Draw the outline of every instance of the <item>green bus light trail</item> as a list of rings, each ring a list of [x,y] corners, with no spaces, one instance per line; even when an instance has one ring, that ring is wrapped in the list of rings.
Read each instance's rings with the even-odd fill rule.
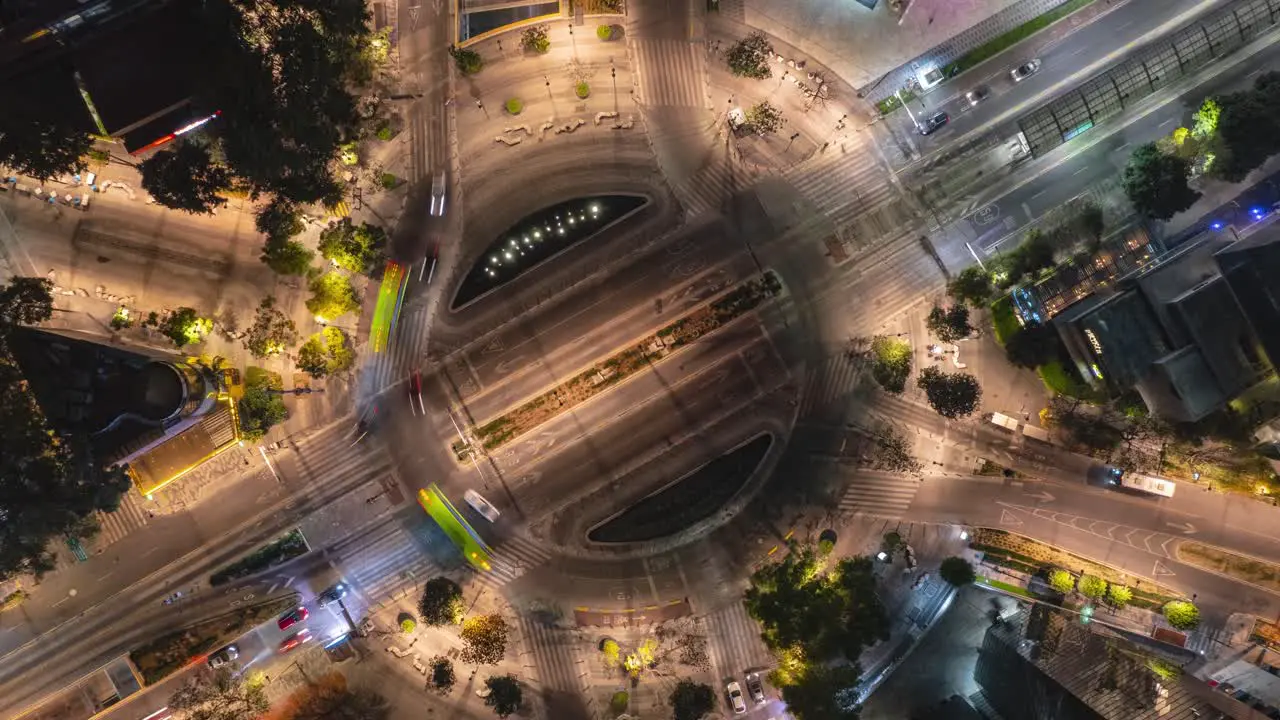
[[[485,571],[490,571],[491,550],[434,483],[428,488],[418,490],[418,501],[428,514],[441,528],[462,553],[465,559],[476,568]]]
[[[393,261],[389,261],[384,272],[371,325],[371,348],[374,353],[380,353],[386,350],[393,327],[398,316],[407,286],[407,275],[403,266]]]

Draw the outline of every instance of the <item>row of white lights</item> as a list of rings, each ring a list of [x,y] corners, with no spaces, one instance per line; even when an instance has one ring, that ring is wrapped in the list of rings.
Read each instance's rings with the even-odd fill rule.
[[[507,261],[515,262],[517,255],[524,256],[524,251],[519,240],[511,239],[506,249],[490,256],[490,266],[485,269],[489,277],[497,277],[497,267]],[[548,235],[552,234],[552,229],[550,225],[546,225],[540,230],[534,230],[531,237],[527,234],[522,237],[523,245],[530,246],[542,239],[544,229]],[[575,226],[577,222],[586,222],[588,218],[586,212],[575,217],[572,213],[567,216],[567,221],[570,226]],[[561,216],[557,215],[555,233],[562,236],[567,233]],[[588,209],[592,220],[598,220],[600,209],[599,204],[592,204]]]

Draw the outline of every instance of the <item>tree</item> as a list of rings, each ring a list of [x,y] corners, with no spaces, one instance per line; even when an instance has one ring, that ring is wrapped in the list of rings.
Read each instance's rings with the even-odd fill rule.
[[[774,49],[762,32],[754,32],[730,47],[726,54],[726,61],[733,74],[754,79],[763,79],[771,77],[772,73],[769,61]]]
[[[297,367],[315,379],[347,371],[354,365],[355,355],[346,333],[338,327],[328,326],[320,333],[312,335],[299,349],[296,362]]]
[[[1052,268],[1055,264],[1055,251],[1052,237],[1036,229],[1032,229],[1018,246],[998,259],[1000,264],[1004,266],[1007,274],[1005,286],[1016,283],[1027,277],[1035,278],[1042,270]]]
[[[1083,238],[1087,241],[1090,255],[1097,252],[1105,229],[1105,221],[1102,209],[1093,203],[1087,203],[1078,210],[1069,223],[1069,227],[1072,233]]]
[[[743,599],[748,611],[762,626],[762,638],[767,646],[776,651],[799,647],[809,657],[821,659],[843,656],[851,661],[855,660],[863,647],[887,637],[888,618],[875,593],[875,579],[872,562],[866,557],[843,558],[831,572],[824,572],[824,565],[811,545],[793,547],[792,552],[782,559],[765,565],[754,572]]]
[[[200,342],[212,328],[211,320],[199,316],[193,308],[187,307],[181,307],[167,314],[159,326],[160,331],[172,341],[179,348],[192,343]]]
[[[425,583],[422,597],[419,604],[420,617],[427,626],[439,626],[457,624],[463,615],[462,590],[455,582],[446,577],[441,576],[430,579]]]
[[[521,47],[526,50],[542,54],[546,53],[549,49],[550,44],[549,35],[549,27],[545,24],[540,24],[527,27],[521,34]]]
[[[937,305],[933,306],[926,319],[926,328],[938,338],[942,343],[953,343],[971,334],[973,330],[969,323],[969,310],[967,306],[962,304],[956,304],[945,310]]]
[[[504,619],[499,614],[488,614],[467,619],[463,624],[460,636],[464,644],[460,657],[465,662],[480,665],[484,664],[495,665],[501,661],[505,655],[508,627]]]
[[[131,487],[131,481],[120,467],[103,469],[93,457],[86,434],[57,432],[49,424],[37,404],[22,370],[12,358],[0,339],[0,433],[4,438],[4,452],[0,453],[0,581],[26,574],[41,576],[55,567],[55,556],[50,550],[51,542],[83,533],[87,528],[83,523],[97,511],[110,512],[119,506],[121,496]],[[9,327],[2,327],[0,333],[7,333]]]
[[[281,240],[277,238],[269,238],[264,244],[261,259],[269,268],[278,274],[288,276],[299,276],[306,275],[314,258],[314,252],[310,250],[300,243],[292,240]]]
[[[1072,592],[1075,588],[1075,581],[1073,576],[1065,570],[1058,568],[1052,568],[1047,575],[1047,581],[1050,587],[1064,594]]]
[[[1010,363],[1016,366],[1033,369],[1058,359],[1060,352],[1060,341],[1056,331],[1050,326],[1043,324],[1030,324],[1024,326],[1007,339],[1005,345],[1006,356]]]
[[[428,686],[441,695],[448,695],[456,683],[456,676],[452,661],[443,655],[433,657],[429,662],[430,672]]]
[[[1197,627],[1200,621],[1200,614],[1196,605],[1186,601],[1170,601],[1163,606],[1162,613],[1171,626],[1180,630],[1191,630]]]
[[[453,59],[458,70],[465,75],[473,75],[479,72],[483,67],[483,58],[478,52],[468,49],[460,49],[453,45],[449,45],[449,54]]]
[[[973,566],[967,559],[957,556],[952,556],[943,560],[940,566],[939,573],[943,580],[955,587],[960,587],[971,583],[975,580],[976,576]]]
[[[267,236],[268,242],[283,245],[288,239],[300,234],[305,230],[298,206],[286,198],[277,196],[258,210],[255,215],[255,226],[257,230]]]
[[[375,691],[364,689],[347,689],[344,683],[320,683],[309,686],[306,692],[299,700],[287,720],[387,720],[390,715],[390,707],[387,699]]]
[[[296,361],[297,368],[314,378],[322,378],[328,374],[328,357],[320,334],[314,334],[299,348]]]
[[[484,699],[485,705],[492,708],[499,717],[504,718],[516,712],[522,703],[522,690],[517,680],[513,675],[508,674],[500,676],[491,676],[484,682],[490,693]]]
[[[1077,586],[1080,593],[1091,599],[1096,600],[1104,596],[1107,590],[1107,582],[1101,578],[1088,574],[1080,576]]]
[[[158,151],[138,165],[141,176],[141,186],[162,206],[195,214],[210,214],[217,208],[226,204],[227,200],[220,194],[231,187],[231,175],[225,168],[215,163],[208,147],[194,142],[186,141],[179,143],[175,149]]]
[[[974,265],[964,269],[948,284],[948,294],[958,303],[967,303],[975,307],[981,307],[989,301],[994,290],[990,274],[980,266]]]
[[[244,346],[255,358],[263,358],[281,353],[298,340],[294,322],[278,309],[274,296],[268,296],[261,301],[256,313],[254,321],[243,341]]]
[[[746,120],[745,124],[752,132],[762,135],[777,132],[786,121],[780,109],[766,100],[755,104],[748,109],[745,114]]]
[[[788,711],[797,720],[857,720],[859,712],[837,698],[846,689],[856,686],[860,679],[860,669],[855,665],[841,665],[831,666],[815,662],[806,666],[794,683],[783,685],[782,696]]]
[[[0,333],[7,334],[14,327],[22,325],[36,325],[49,319],[53,312],[52,284],[48,279],[33,277],[15,276],[5,285],[0,287]]]
[[[925,391],[928,402],[934,410],[944,417],[954,419],[967,416],[976,411],[981,398],[981,389],[976,379],[968,373],[944,373],[935,367],[931,366],[921,371],[916,384]]]
[[[1107,592],[1107,601],[1117,608],[1123,608],[1132,600],[1132,592],[1128,587],[1121,585],[1113,584],[1108,585]]]
[[[323,258],[330,260],[339,267],[353,273],[367,273],[373,268],[381,257],[383,247],[386,242],[386,234],[380,227],[364,223],[358,226],[353,225],[349,218],[345,218],[341,221],[332,224],[321,233],[318,248]]]
[[[312,294],[306,302],[307,309],[315,315],[328,321],[359,309],[359,300],[355,289],[348,278],[340,272],[330,271],[313,279],[308,286]]]
[[[895,394],[903,394],[911,370],[912,354],[910,345],[900,339],[884,336],[876,336],[871,342],[872,364],[872,377],[885,391]]]
[[[202,671],[195,677],[189,680],[170,697],[168,707],[177,711],[180,720],[254,720],[268,709],[269,703],[261,683],[244,683],[242,678],[225,667],[214,672]]]
[[[684,679],[676,684],[670,695],[670,702],[673,712],[673,720],[700,720],[706,715],[712,712],[715,706],[715,697],[714,692],[710,686]]]
[[[620,646],[613,638],[608,638],[603,641],[600,647],[603,658],[602,659],[604,665],[607,670],[615,670],[622,665],[621,650]]]
[[[876,437],[876,447],[873,455],[872,469],[892,472],[909,473],[919,473],[922,469],[922,464],[913,456],[911,444],[904,435],[891,425],[883,425]]]
[[[238,404],[240,425],[244,438],[250,441],[260,439],[270,427],[285,420],[288,414],[280,394],[271,391],[274,383],[272,375],[261,368],[249,367],[245,375],[245,391]]]
[[[47,66],[6,78],[4,103],[0,105],[0,164],[19,174],[30,176],[42,182],[60,176],[82,171],[85,167],[83,158],[92,149],[92,140],[89,134],[71,118],[83,117],[84,107],[59,102],[60,93],[50,93],[48,88],[60,85],[60,80],[51,75],[57,71],[55,62]],[[73,102],[79,105],[77,96]]]
[[[1199,192],[1192,190],[1188,184],[1190,164],[1187,160],[1161,152],[1155,143],[1146,143],[1133,152],[1123,173],[1122,182],[1125,193],[1136,211],[1155,219],[1168,220],[1178,213],[1190,208],[1200,196]]]
[[[1221,96],[1217,100],[1216,135],[1222,150],[1212,167],[1214,174],[1230,182],[1240,182],[1250,172],[1263,164],[1266,159],[1280,150],[1280,140],[1276,140],[1276,133],[1280,132],[1280,124],[1275,117],[1276,99],[1274,73],[1265,73],[1257,78],[1253,89]]]

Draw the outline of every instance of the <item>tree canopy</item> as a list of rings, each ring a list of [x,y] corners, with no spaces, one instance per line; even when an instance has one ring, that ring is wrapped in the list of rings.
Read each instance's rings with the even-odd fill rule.
[[[255,314],[254,322],[250,327],[243,341],[244,346],[255,358],[262,358],[282,353],[298,340],[294,322],[279,309],[273,296],[268,296],[262,300]]]
[[[1199,192],[1191,189],[1188,183],[1191,166],[1188,160],[1161,151],[1155,143],[1146,143],[1133,152],[1123,172],[1122,182],[1125,193],[1136,211],[1155,219],[1166,220],[1191,207],[1200,196]]]
[[[177,348],[202,341],[212,328],[211,320],[201,317],[194,308],[187,307],[180,307],[167,314],[159,326],[160,331],[172,341]]]
[[[860,669],[855,665],[842,664],[833,666],[821,664],[810,664],[793,683],[782,685],[782,696],[789,713],[799,720],[857,720],[860,714],[846,702],[841,702],[841,692],[857,685],[860,678]]]
[[[726,61],[733,74],[756,79],[763,79],[771,77],[772,73],[769,60],[774,49],[762,32],[754,32],[730,47],[726,53]]]
[[[876,445],[872,460],[872,469],[892,472],[911,473],[919,473],[923,466],[913,454],[913,445],[904,435],[891,425],[886,424],[882,426],[876,436]]]
[[[422,621],[429,626],[456,625],[461,619],[463,609],[461,588],[452,579],[441,576],[428,580],[425,584],[419,606],[419,611]]]
[[[1051,326],[1044,324],[1027,324],[1006,340],[1005,349],[1007,357],[1011,364],[1021,367],[1032,369],[1056,360],[1060,354],[1060,339],[1057,333]]]
[[[280,275],[293,276],[299,276],[306,275],[314,259],[315,253],[299,242],[271,237],[264,243],[261,259],[269,268]]]
[[[92,147],[92,139],[86,130],[75,123],[74,118],[84,113],[84,106],[75,107],[79,97],[67,102],[64,95],[51,92],[50,88],[59,86],[59,81],[48,74],[56,71],[55,64],[49,64],[44,68],[5,80],[5,102],[0,103],[0,165],[42,181],[83,170],[85,166],[83,159]]]
[[[711,687],[705,684],[697,683],[687,679],[682,679],[672,690],[670,696],[670,703],[673,713],[673,720],[700,720],[715,708],[715,695]]]
[[[184,720],[254,720],[268,709],[269,703],[261,683],[245,683],[241,677],[225,667],[216,671],[200,670],[194,678],[190,679],[170,697],[168,704],[171,709],[178,711],[178,717]]]
[[[990,273],[977,265],[973,265],[962,270],[948,285],[948,294],[958,303],[967,303],[975,307],[980,307],[989,301],[994,289],[991,279]]]
[[[359,299],[355,289],[350,280],[342,272],[330,271],[313,279],[309,285],[311,296],[306,302],[307,309],[315,315],[330,321],[359,308]]]
[[[754,104],[745,112],[746,124],[752,132],[759,134],[773,133],[778,131],[786,121],[780,109],[766,100]]]
[[[953,586],[959,587],[973,582],[976,577],[973,566],[967,559],[957,556],[952,556],[943,560],[940,566],[939,574],[942,579]]]
[[[355,354],[350,344],[348,335],[340,328],[329,326],[320,333],[312,335],[299,349],[296,363],[298,368],[312,377],[317,378],[340,373],[350,369],[354,365]]]
[[[870,350],[872,355],[872,377],[885,391],[896,394],[903,394],[907,380],[910,374],[912,362],[912,350],[908,343],[900,339],[886,336],[876,336],[872,341]]]
[[[353,273],[367,273],[373,269],[381,257],[387,238],[382,228],[366,223],[355,225],[347,217],[340,221],[332,224],[321,232],[318,248],[322,256],[343,269]]]
[[[484,704],[492,708],[499,717],[504,718],[516,712],[519,708],[523,699],[523,694],[519,683],[513,675],[508,674],[499,676],[492,676],[486,679],[485,684],[490,693],[484,698]]]
[[[287,716],[287,720],[387,720],[390,716],[391,708],[385,697],[374,691],[362,688],[350,689],[345,687],[345,683],[319,683],[310,685],[297,701]]]
[[[970,335],[973,329],[969,323],[969,308],[963,304],[956,304],[945,310],[939,306],[933,306],[926,319],[926,328],[938,338],[942,343],[953,343]]]
[[[762,624],[762,638],[767,646],[776,651],[800,647],[806,656],[820,661],[827,658],[842,657],[855,662],[863,648],[888,635],[888,617],[875,592],[875,579],[871,560],[864,557],[843,558],[830,570],[811,545],[795,546],[783,559],[765,565],[752,574],[744,599],[748,612]]]
[[[34,325],[49,319],[53,311],[52,284],[48,279],[32,277],[16,276],[0,289],[0,327],[6,335],[10,328],[20,325]]]
[[[954,419],[971,415],[978,407],[981,397],[981,388],[973,375],[961,372],[955,373],[945,373],[931,365],[921,371],[917,380],[918,387],[924,390],[930,406],[943,417]]]
[[[465,662],[480,665],[497,665],[505,656],[507,637],[509,629],[504,619],[498,614],[488,614],[469,618],[464,622],[460,634],[464,646],[460,657]]]
[[[1179,630],[1191,630],[1196,628],[1200,621],[1200,614],[1197,606],[1187,601],[1172,601],[1165,604],[1162,609],[1163,614],[1170,625]]]
[[[304,226],[298,206],[293,202],[277,195],[255,213],[255,226],[257,230],[267,236],[269,242],[281,243],[303,232]]]
[[[456,675],[452,661],[446,656],[440,655],[432,658],[429,662],[430,674],[427,682],[429,687],[442,695],[449,695],[456,682]]]
[[[172,149],[160,150],[139,164],[142,187],[162,206],[195,214],[209,214],[228,202],[221,194],[230,188],[231,176],[228,170],[215,162],[207,146],[193,141],[180,142]]]
[[[244,437],[251,441],[261,438],[271,426],[284,421],[287,417],[288,412],[279,393],[272,392],[274,380],[272,374],[260,368],[250,366],[245,373],[244,393],[238,404],[240,424]]]

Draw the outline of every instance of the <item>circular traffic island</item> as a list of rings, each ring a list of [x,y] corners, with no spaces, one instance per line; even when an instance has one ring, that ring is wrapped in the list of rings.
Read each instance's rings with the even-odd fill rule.
[[[651,494],[587,531],[588,540],[595,543],[633,543],[650,541],[676,534],[712,516],[732,500],[757,470],[773,443],[773,435],[765,432]]]
[[[648,196],[633,194],[613,194],[574,198],[545,208],[525,217],[501,234],[477,259],[455,293],[451,308],[457,310],[622,221],[650,203]]]

